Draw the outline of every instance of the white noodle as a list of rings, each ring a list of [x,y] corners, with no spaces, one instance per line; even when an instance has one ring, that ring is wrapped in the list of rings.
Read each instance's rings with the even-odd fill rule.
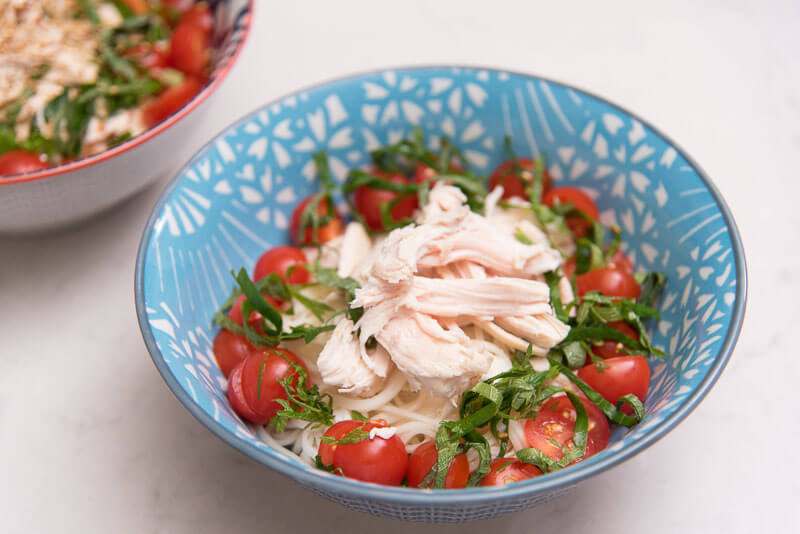
[[[365,399],[360,399],[343,396],[334,396],[334,403],[340,407],[350,410],[356,410],[363,413],[376,410],[389,403],[402,389],[406,384],[406,378],[401,372],[395,371],[385,384],[383,391],[373,397]]]
[[[381,413],[390,414],[399,418],[404,418],[411,421],[435,425],[439,424],[440,420],[422,415],[416,412],[389,404],[382,407],[381,409]]]

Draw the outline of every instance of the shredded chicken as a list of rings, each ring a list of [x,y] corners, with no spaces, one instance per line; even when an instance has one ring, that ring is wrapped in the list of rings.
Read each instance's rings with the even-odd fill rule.
[[[339,236],[319,246],[306,246],[301,248],[310,263],[318,262],[323,267],[336,269],[341,261],[341,251],[344,239],[344,236]]]
[[[528,341],[512,334],[508,332],[494,323],[489,321],[479,321],[475,323],[484,331],[496,339],[504,345],[514,350],[526,350],[530,344],[533,354],[539,356],[546,355],[547,349],[532,344]]]
[[[395,283],[408,279],[421,268],[432,268],[465,260],[479,264],[496,275],[526,278],[556,269],[561,264],[561,255],[545,242],[529,245],[519,242],[513,235],[502,232],[489,220],[478,214],[471,212],[465,204],[466,198],[457,188],[440,184],[431,192],[429,203],[423,210],[417,226],[409,226],[393,231],[382,244],[380,257],[372,265],[372,276],[390,283]]]
[[[464,332],[457,328],[446,329],[435,319],[427,315],[406,310],[401,310],[392,317],[376,336],[377,341],[387,349],[396,365],[406,376],[412,386],[423,386],[435,396],[447,398],[454,396],[478,381],[491,365],[492,359],[480,345],[472,341]]]
[[[569,327],[548,313],[543,313],[536,315],[524,315],[499,317],[494,321],[498,326],[522,338],[539,347],[548,349],[566,337],[569,331]]]
[[[548,246],[546,240],[534,236],[533,245],[527,245],[520,242],[513,236],[513,232],[506,231],[491,220],[478,214],[471,212],[464,203],[466,199],[460,191],[453,187],[441,186],[431,193],[431,200],[422,213],[422,224],[416,228],[431,227],[439,228],[444,227],[450,230],[447,234],[428,243],[426,249],[419,259],[418,264],[424,267],[432,267],[450,264],[464,260],[479,264],[497,275],[527,278],[555,269],[561,262],[560,254]]]
[[[479,279],[442,279],[414,276],[408,287],[376,281],[366,286],[358,295],[358,305],[370,307],[390,298],[400,299],[396,305],[438,317],[457,317],[465,315],[463,307],[467,302],[469,307],[467,315],[471,316],[488,317],[523,314],[549,313],[550,308],[548,301],[549,290],[547,286],[541,282],[517,278],[499,277]]]
[[[489,351],[485,342],[467,336],[462,327],[475,325],[509,347],[524,349],[531,343],[536,354],[543,354],[566,336],[569,328],[554,317],[549,302],[549,287],[539,279],[543,273],[557,268],[562,259],[535,227],[522,229],[534,244],[524,244],[513,237],[514,228],[494,224],[491,220],[469,210],[460,189],[439,183],[429,194],[429,203],[420,211],[416,224],[395,230],[363,257],[363,265],[354,268],[347,265],[344,271],[357,273],[362,283],[351,306],[364,308],[364,313],[356,324],[341,322],[319,359],[323,382],[360,394],[371,391],[376,380],[386,376],[393,363],[405,376],[412,388],[424,387],[437,397],[451,398],[477,382],[491,370],[508,365]],[[366,349],[374,340],[385,350],[379,353]]]
[[[338,265],[338,274],[343,277],[350,276],[367,257],[372,247],[372,242],[363,225],[358,222],[351,222],[346,227],[342,242],[340,249],[340,257]]]
[[[475,324],[509,348],[517,350],[526,350],[529,344],[534,355],[544,356],[550,348],[564,338],[568,332],[568,327],[551,315],[551,309],[548,303],[546,310],[535,312],[526,312],[521,309],[513,308],[506,314],[497,317],[493,323],[485,318],[479,318]],[[461,262],[453,265],[451,271],[441,270],[442,276],[449,277],[454,275],[464,278],[475,278],[484,279],[487,275],[484,269],[480,266],[470,262]],[[570,282],[563,277],[559,284],[559,288],[565,279],[568,286]],[[568,297],[571,299],[571,285]]]
[[[360,396],[368,396],[377,392],[383,384],[384,379],[376,374],[362,359],[358,338],[353,334],[354,324],[350,319],[343,319],[337,325],[325,346],[319,355],[317,362],[317,367],[324,383],[338,387],[340,393],[349,393]],[[376,351],[384,352],[382,347],[376,347]]]

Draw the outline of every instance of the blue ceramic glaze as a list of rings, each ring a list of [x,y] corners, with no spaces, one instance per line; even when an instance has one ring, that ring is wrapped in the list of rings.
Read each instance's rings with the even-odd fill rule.
[[[136,304],[142,333],[155,364],[175,395],[204,425],[238,450],[299,482],[316,493],[357,510],[411,521],[464,521],[489,518],[547,501],[592,476],[643,450],[674,427],[702,400],[729,360],[743,319],[746,294],[745,260],[739,235],[727,206],[702,170],[677,146],[641,119],[587,92],[537,77],[482,68],[452,67],[424,67],[382,71],[345,78],[300,91],[261,108],[232,125],[203,148],[172,181],[156,205],[144,231],[136,267]],[[555,185],[578,185],[594,192],[603,222],[621,227],[626,252],[640,268],[665,272],[669,281],[659,305],[663,318],[652,328],[653,343],[671,355],[664,361],[651,360],[652,376],[645,420],[631,429],[615,428],[609,448],[573,468],[504,487],[427,491],[378,486],[336,477],[293,461],[263,443],[230,409],[225,394],[225,380],[215,363],[210,345],[217,331],[210,318],[234,286],[229,270],[252,266],[264,249],[288,242],[288,219],[298,200],[317,190],[311,153],[326,148],[335,179],[342,180],[348,168],[369,163],[369,150],[407,137],[418,124],[430,140],[445,134],[461,148],[475,173],[487,174],[504,159],[503,137],[510,133],[519,157],[544,154]]]

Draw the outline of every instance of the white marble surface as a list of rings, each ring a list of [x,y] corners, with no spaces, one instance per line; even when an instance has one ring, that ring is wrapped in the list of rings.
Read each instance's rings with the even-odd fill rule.
[[[142,226],[163,184],[152,188],[113,212],[63,233],[34,238],[0,239],[0,532],[364,532],[436,531],[441,532],[672,532],[797,532],[793,509],[800,500],[796,383],[800,377],[796,343],[792,341],[799,288],[797,238],[800,221],[797,155],[800,150],[800,68],[798,64],[800,8],[776,1],[767,8],[756,2],[672,3],[669,8],[607,2],[557,3],[509,2],[489,13],[488,2],[352,2],[339,0],[304,8],[292,2],[259,2],[250,42],[185,156],[228,123],[255,106],[302,86],[350,72],[411,63],[461,62],[530,71],[590,89],[645,116],[686,148],[716,181],[738,220],[749,259],[750,293],[747,320],[733,360],[710,395],[683,424],[647,452],[585,483],[570,495],[530,511],[465,527],[407,525],[355,513],[313,496],[222,443],[181,407],[156,373],[139,335],[133,304],[133,264]]]

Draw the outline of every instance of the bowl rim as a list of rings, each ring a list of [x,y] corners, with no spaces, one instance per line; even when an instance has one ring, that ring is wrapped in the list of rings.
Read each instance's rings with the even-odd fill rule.
[[[141,238],[135,266],[134,287],[136,310],[141,333],[154,364],[172,392],[191,414],[223,441],[247,456],[306,486],[342,495],[373,501],[427,507],[496,502],[567,489],[638,454],[666,435],[695,409],[714,385],[730,360],[742,327],[747,299],[747,270],[744,250],[739,231],[732,214],[721,194],[703,169],[676,143],[652,124],[626,109],[590,91],[546,77],[510,69],[469,64],[423,64],[378,68],[344,75],[314,83],[271,100],[223,128],[182,167],[162,191],[147,221]],[[585,94],[637,120],[676,150],[697,174],[712,196],[722,215],[730,237],[738,282],[728,332],[705,378],[681,403],[672,414],[660,422],[640,440],[602,457],[595,456],[571,468],[502,487],[470,488],[456,490],[423,490],[379,485],[336,476],[320,470],[307,469],[279,459],[280,452],[268,452],[238,438],[199,407],[174,377],[157,346],[148,321],[144,299],[144,269],[147,251],[155,224],[172,192],[182,183],[181,177],[225,133],[245,123],[262,110],[293,96],[335,83],[377,75],[387,71],[406,72],[449,69],[478,70],[508,74],[555,84]]]
[[[187,103],[163,121],[139,135],[110,149],[63,164],[37,171],[21,173],[6,178],[0,177],[0,187],[51,178],[98,164],[129,151],[152,139],[176,124],[202,104],[219,86],[227,76],[239,57],[250,32],[256,0],[247,0],[248,7],[243,14],[245,19],[242,36],[232,54],[226,63],[214,77]]]

